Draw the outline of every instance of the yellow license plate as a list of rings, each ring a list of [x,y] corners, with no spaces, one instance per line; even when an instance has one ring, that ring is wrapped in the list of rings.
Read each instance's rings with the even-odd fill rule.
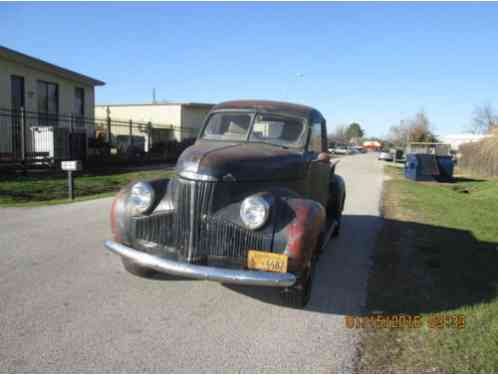
[[[260,251],[253,250],[249,250],[248,255],[248,268],[257,270],[274,272],[283,273],[287,273],[288,261],[288,256],[283,254],[278,254]]]

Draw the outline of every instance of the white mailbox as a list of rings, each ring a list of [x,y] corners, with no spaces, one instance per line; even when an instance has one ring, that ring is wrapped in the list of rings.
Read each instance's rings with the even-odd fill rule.
[[[79,171],[82,169],[82,165],[80,160],[74,160],[72,161],[62,161],[61,164],[61,169],[67,171]]]

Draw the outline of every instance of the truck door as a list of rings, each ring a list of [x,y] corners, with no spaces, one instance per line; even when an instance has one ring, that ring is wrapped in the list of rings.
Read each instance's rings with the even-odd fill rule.
[[[308,147],[308,156],[310,160],[308,174],[308,186],[309,198],[319,202],[326,208],[329,194],[329,183],[331,171],[330,163],[328,159],[324,160],[318,158],[321,152],[327,152],[326,133],[326,126],[325,119],[317,114],[312,115],[310,137]]]

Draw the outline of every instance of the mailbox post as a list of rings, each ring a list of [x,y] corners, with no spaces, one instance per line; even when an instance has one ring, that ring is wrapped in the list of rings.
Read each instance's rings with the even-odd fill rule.
[[[82,168],[81,161],[77,160],[73,160],[75,161],[62,161],[61,164],[61,169],[67,171],[68,179],[68,196],[70,200],[74,200],[74,177],[72,173],[74,171],[80,171]]]

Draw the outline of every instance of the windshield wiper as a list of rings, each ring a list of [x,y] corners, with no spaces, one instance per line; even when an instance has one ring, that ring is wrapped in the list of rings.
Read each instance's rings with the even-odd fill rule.
[[[285,149],[289,149],[289,147],[288,146],[276,143],[262,141],[258,140],[259,141],[248,141],[251,143],[261,143],[278,147]]]

